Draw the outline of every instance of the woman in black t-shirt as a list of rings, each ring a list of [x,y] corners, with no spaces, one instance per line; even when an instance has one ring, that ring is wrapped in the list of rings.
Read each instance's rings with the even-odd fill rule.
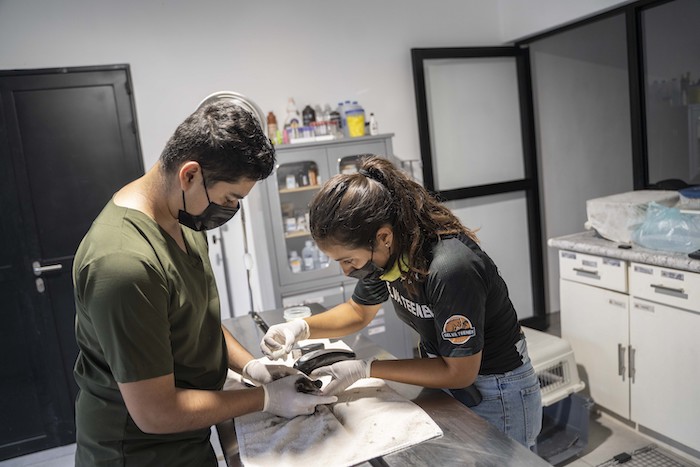
[[[359,379],[369,376],[426,387],[442,388],[518,442],[532,449],[541,427],[542,413],[539,383],[527,353],[526,343],[504,281],[492,260],[478,245],[475,233],[465,227],[451,211],[436,201],[428,192],[385,159],[367,155],[358,173],[337,175],[325,183],[310,204],[310,225],[312,236],[321,250],[340,265],[345,274],[359,280],[349,302],[308,318],[272,326],[261,342],[262,351],[274,359],[286,355],[297,340],[308,338],[339,337],[359,331],[372,321],[383,302],[391,298],[397,316],[421,335],[421,358],[404,360],[348,360],[317,369],[313,375],[332,375],[332,380],[323,391],[335,395]]]

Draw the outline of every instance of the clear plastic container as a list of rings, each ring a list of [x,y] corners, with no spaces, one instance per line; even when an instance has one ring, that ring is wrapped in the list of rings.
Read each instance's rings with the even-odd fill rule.
[[[318,265],[318,253],[316,249],[313,244],[313,240],[306,240],[304,248],[302,250],[302,265],[304,270],[307,271],[316,269]]]
[[[286,321],[290,321],[298,319],[303,319],[303,318],[311,316],[311,309],[307,306],[296,306],[294,307],[286,308],[283,313],[283,315]]]
[[[296,250],[292,250],[290,254],[289,261],[290,268],[293,273],[300,273],[302,270],[302,260],[299,256]]]

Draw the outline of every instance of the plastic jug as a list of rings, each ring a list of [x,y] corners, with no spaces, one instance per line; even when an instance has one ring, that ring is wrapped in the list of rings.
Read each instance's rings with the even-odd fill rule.
[[[365,113],[363,108],[354,100],[350,105],[350,107],[345,109],[347,128],[349,137],[359,137],[365,135]]]

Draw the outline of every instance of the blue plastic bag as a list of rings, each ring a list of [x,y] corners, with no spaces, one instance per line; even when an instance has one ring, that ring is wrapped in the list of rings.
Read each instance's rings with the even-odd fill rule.
[[[666,207],[655,202],[650,202],[648,206],[645,219],[641,225],[633,232],[633,242],[648,249],[685,253],[688,253],[700,249],[700,214],[693,214],[683,213],[677,208]]]

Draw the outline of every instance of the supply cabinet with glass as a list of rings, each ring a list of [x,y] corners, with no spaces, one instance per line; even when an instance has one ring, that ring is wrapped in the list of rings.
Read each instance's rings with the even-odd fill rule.
[[[338,173],[356,173],[363,155],[374,154],[386,157],[392,155],[391,134],[349,139],[328,142],[282,145],[277,147],[278,164],[272,177],[266,180],[273,245],[274,243],[276,270],[272,272],[277,276],[280,299],[309,287],[317,288],[322,285],[346,279],[338,265],[328,259],[312,240],[309,225],[309,203],[324,181]]]
[[[337,263],[329,260],[313,241],[309,229],[309,203],[324,181],[337,174],[357,172],[363,156],[371,154],[387,157],[400,167],[400,161],[393,156],[391,140],[392,134],[379,135],[322,142],[316,142],[281,145],[276,148],[278,164],[273,175],[264,181],[268,208],[268,227],[267,237],[272,263],[273,290],[277,308],[318,302],[325,307],[330,308],[346,301],[352,296],[356,281],[345,276]],[[405,325],[399,320],[388,302],[374,320],[363,332],[378,344],[400,358],[411,357],[414,344],[414,337]]]

